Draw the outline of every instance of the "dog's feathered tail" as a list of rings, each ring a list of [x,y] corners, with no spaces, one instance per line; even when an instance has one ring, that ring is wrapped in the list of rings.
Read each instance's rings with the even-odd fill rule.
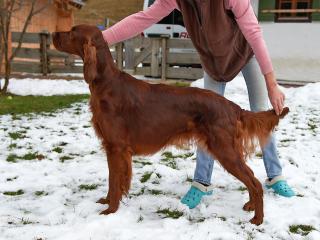
[[[237,125],[237,138],[236,143],[241,150],[244,154],[244,160],[249,156],[254,153],[257,143],[258,139],[261,147],[266,145],[269,139],[271,133],[278,124],[280,119],[284,118],[289,112],[289,107],[285,107],[280,115],[276,115],[275,111],[273,110],[258,112],[252,112],[244,110],[242,111],[240,116],[240,120]]]

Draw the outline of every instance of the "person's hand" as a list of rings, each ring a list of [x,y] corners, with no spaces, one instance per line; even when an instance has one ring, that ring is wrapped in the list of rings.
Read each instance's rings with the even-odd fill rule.
[[[280,89],[278,84],[277,83],[273,72],[271,72],[267,74],[266,73],[265,78],[266,82],[268,91],[268,95],[271,103],[277,115],[279,115],[281,114],[284,107],[285,96],[283,92]]]

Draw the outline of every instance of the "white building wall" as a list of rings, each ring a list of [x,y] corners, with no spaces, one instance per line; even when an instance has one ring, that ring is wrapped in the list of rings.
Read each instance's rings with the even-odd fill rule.
[[[261,23],[265,40],[271,57],[276,75],[278,79],[302,81],[320,81],[320,25],[319,21],[314,23]]]
[[[260,23],[263,33],[273,64],[276,75],[278,79],[300,81],[320,81],[320,21],[309,23],[285,23],[263,22]],[[251,0],[251,3],[256,14],[258,14],[259,0]]]

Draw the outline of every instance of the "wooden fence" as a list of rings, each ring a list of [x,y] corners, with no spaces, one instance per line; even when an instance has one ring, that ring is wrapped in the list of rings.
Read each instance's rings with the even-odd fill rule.
[[[189,39],[169,39],[165,37],[161,38],[148,38],[139,37],[120,43],[110,49],[113,57],[119,68],[132,74],[167,79],[182,79],[191,80],[201,78],[203,74],[200,64],[200,59]],[[78,57],[57,51],[53,48],[51,34],[45,32],[40,33],[27,33],[24,35],[22,48],[18,52],[17,57],[12,64],[12,72],[40,73],[44,75],[62,73],[82,73],[83,63]],[[12,38],[13,46],[17,45],[20,33],[12,32]]]
[[[22,47],[18,51],[17,55],[12,64],[12,72],[16,72],[33,73],[46,75],[52,73],[82,73],[82,65],[77,58],[71,55],[57,51],[52,46],[52,39],[50,34],[46,32],[40,33],[25,33],[22,41],[23,43]],[[16,32],[12,32],[12,39],[13,51],[20,37],[20,33]]]

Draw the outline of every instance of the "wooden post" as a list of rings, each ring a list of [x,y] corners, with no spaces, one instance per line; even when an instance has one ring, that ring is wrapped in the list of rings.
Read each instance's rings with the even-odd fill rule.
[[[167,52],[168,54],[167,43],[168,39],[167,37],[163,37],[161,41],[162,41],[161,51],[162,55],[161,62],[161,80],[166,80],[167,60]]]
[[[135,49],[134,48],[134,44],[133,40],[129,40],[124,42],[125,54],[125,70],[129,73],[133,73],[134,71],[134,53]]]
[[[110,19],[109,18],[105,18],[105,28],[109,28],[110,26]]]
[[[2,75],[1,76],[2,72],[2,69],[4,69],[4,63],[3,59],[4,55],[4,45],[2,35],[2,30],[0,33],[0,78]]]
[[[44,31],[40,33],[40,48],[41,60],[41,64],[42,74],[46,77],[49,71],[48,62],[48,54],[49,38],[49,33],[46,31]]]
[[[123,43],[121,42],[117,44],[115,48],[116,48],[116,60],[118,68],[121,70],[123,69]]]
[[[151,61],[151,76],[154,77],[159,77],[159,55],[160,43],[160,39],[156,38],[152,39],[151,38],[152,44]]]

